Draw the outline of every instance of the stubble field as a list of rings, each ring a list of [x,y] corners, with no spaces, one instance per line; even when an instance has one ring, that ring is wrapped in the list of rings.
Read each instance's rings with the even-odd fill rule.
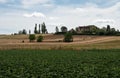
[[[30,43],[28,37],[28,35],[2,35],[0,37],[0,48],[1,50],[4,49],[2,50],[7,49],[43,49],[47,50],[46,49],[50,50],[61,49],[66,49],[70,50],[70,49],[74,50],[89,49],[119,49],[120,47],[120,36],[85,36],[87,35],[79,36],[80,35],[73,36],[74,40],[74,42],[70,43],[66,43],[62,42],[62,41],[64,37],[63,35],[57,35],[47,34],[49,35],[44,35],[44,39],[43,42],[39,43],[35,42]],[[21,42],[24,40],[24,43]]]

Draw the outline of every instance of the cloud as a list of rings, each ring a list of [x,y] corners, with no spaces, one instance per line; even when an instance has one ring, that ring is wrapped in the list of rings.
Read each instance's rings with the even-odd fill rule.
[[[6,3],[8,1],[6,0],[0,0],[0,3]]]
[[[22,16],[26,17],[34,17],[43,18],[47,17],[42,13],[38,12],[34,12],[31,14],[27,14],[27,13]]]
[[[49,17],[50,20],[58,20],[60,18],[58,17]]]
[[[120,26],[119,20],[120,22],[120,15],[119,17],[120,11],[120,2],[119,2],[114,5],[109,7],[105,7],[103,8],[102,6],[102,8],[97,5],[88,5],[88,3],[86,7],[86,5],[80,7],[66,6],[59,6],[55,9],[54,10],[52,13],[49,13],[53,15],[53,16],[56,15],[57,17],[61,17],[57,20],[53,22],[58,22],[58,21],[62,23],[67,24],[65,25],[70,27],[68,28],[73,28],[71,27],[75,28],[76,26],[83,25],[95,24],[96,25],[101,27],[102,26],[106,26],[106,24],[110,24],[111,26],[116,28],[119,29],[120,29],[119,24]],[[101,22],[103,24],[100,26]]]
[[[110,26],[120,30],[120,26],[119,28],[120,22],[119,23],[120,19],[120,2],[117,3],[111,6],[107,7],[100,7],[100,5],[89,3],[83,6],[84,5],[80,6],[66,5],[52,5],[48,3],[47,5],[47,1],[49,0],[45,1],[46,2],[39,2],[41,0],[34,0],[30,0],[30,4],[28,0],[28,2],[24,3],[24,5],[29,6],[34,6],[31,8],[27,9],[28,13],[26,13],[26,9],[23,10],[19,9],[13,12],[10,10],[13,14],[11,14],[5,15],[5,13],[3,13],[7,11],[3,11],[0,16],[0,22],[1,26],[8,26],[6,27],[12,26],[9,28],[14,28],[14,27],[18,28],[18,31],[20,28],[24,28],[26,25],[26,28],[33,29],[34,23],[40,23],[45,22],[49,33],[49,31],[53,31],[55,30],[55,26],[60,26],[64,25],[68,27],[69,29],[74,28],[81,25],[87,25],[94,24],[98,26],[98,27],[102,27],[107,25],[108,24],[112,25]],[[46,7],[52,7],[52,8],[48,9],[48,8],[46,10]],[[33,10],[37,11],[38,12],[33,12]],[[45,14],[41,13],[42,12],[46,13]],[[14,20],[11,22],[12,18]],[[40,19],[40,18],[44,18],[45,19]],[[19,15],[24,14],[21,16]],[[14,29],[10,30],[13,31],[13,30]],[[17,31],[16,28],[15,31]],[[23,18],[26,17],[28,18]],[[33,1],[33,3],[31,2]],[[35,1],[39,1],[37,2]],[[44,5],[45,7],[43,7]],[[51,6],[55,6],[53,7]],[[39,12],[40,10],[41,12]],[[39,4],[41,5],[38,5]],[[16,18],[13,18],[14,17]]]
[[[94,24],[100,27],[101,29],[104,25],[105,28],[106,25],[110,25],[115,28],[118,29],[118,27],[115,20],[113,19],[98,19],[94,21]]]
[[[38,4],[44,4],[49,2],[51,0],[22,0],[22,3],[24,7],[27,7],[32,6]]]
[[[112,24],[116,22],[112,19],[99,19],[94,22],[96,23],[108,23]]]

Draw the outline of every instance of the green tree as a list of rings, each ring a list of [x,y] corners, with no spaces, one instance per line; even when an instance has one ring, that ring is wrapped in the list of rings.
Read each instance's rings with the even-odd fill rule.
[[[97,32],[101,30],[96,26],[94,25],[91,25],[90,34],[95,35],[96,35],[99,33]]]
[[[43,36],[38,36],[37,41],[38,42],[42,42],[43,40]]]
[[[39,23],[39,28],[38,32],[40,35],[41,31],[40,28],[40,24]]]
[[[37,34],[38,33],[37,28],[37,24],[35,24],[34,33],[35,34]]]
[[[22,34],[27,34],[27,31],[24,29],[23,28]]]
[[[63,26],[61,28],[61,32],[66,33],[67,31],[67,27]]]
[[[36,39],[35,34],[30,34],[29,37],[30,42],[34,41]]]
[[[45,23],[43,22],[41,26],[42,35],[43,34],[45,34],[47,30],[46,27]]]
[[[111,32],[111,30],[110,25],[107,25],[106,33],[104,34],[108,35],[112,35]]]
[[[59,31],[59,29],[56,25],[56,27],[55,29],[57,34]]]
[[[18,33],[20,36],[22,33],[21,29]]]
[[[115,29],[116,28],[111,28],[110,33],[111,31],[111,35],[115,35],[117,33]]]
[[[107,30],[105,31],[110,32],[110,28],[111,30],[110,25],[107,25]]]
[[[108,28],[104,27],[102,29],[105,33],[107,29]]]
[[[100,29],[97,33],[97,35],[105,35],[105,31],[102,29]]]
[[[29,34],[31,34],[31,30],[29,30]]]
[[[65,34],[64,37],[64,42],[73,42],[73,38],[71,33],[69,32]]]
[[[24,28],[22,31],[21,29],[18,33],[19,35],[24,34],[25,34],[26,36],[27,32]]]

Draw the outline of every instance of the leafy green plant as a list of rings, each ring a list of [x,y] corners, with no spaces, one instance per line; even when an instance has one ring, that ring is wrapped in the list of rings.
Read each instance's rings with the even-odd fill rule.
[[[34,41],[36,39],[35,34],[30,34],[29,37],[30,42]]]
[[[101,50],[97,50],[95,49],[93,50],[82,50],[78,51],[70,50],[1,50],[0,53],[0,77],[3,78],[119,78],[120,76],[120,49]]]
[[[64,42],[73,42],[73,38],[71,33],[69,32],[65,34],[64,37]]]
[[[42,42],[43,40],[43,36],[38,36],[37,41],[38,42]]]

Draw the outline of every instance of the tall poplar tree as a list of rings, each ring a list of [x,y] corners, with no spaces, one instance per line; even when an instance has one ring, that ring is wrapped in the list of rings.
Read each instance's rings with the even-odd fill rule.
[[[39,31],[38,29],[39,34],[41,34],[40,25],[39,23]]]
[[[38,33],[37,30],[37,24],[35,24],[34,33],[37,34]]]
[[[42,35],[43,34],[45,34],[47,30],[46,27],[45,23],[43,22],[41,26]]]

